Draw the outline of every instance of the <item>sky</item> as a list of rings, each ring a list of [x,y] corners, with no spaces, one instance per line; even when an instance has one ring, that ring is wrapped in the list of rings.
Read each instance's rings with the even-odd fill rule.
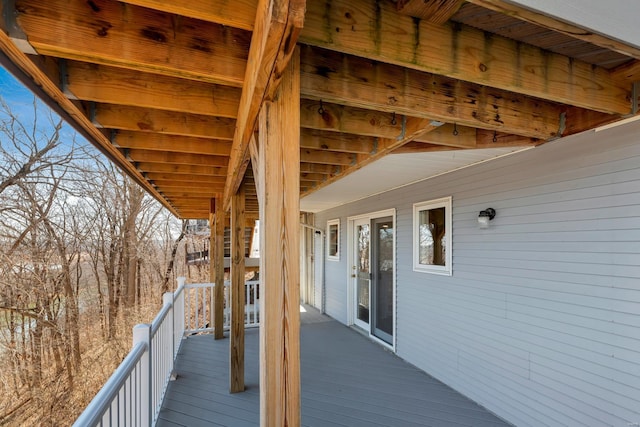
[[[34,94],[5,69],[0,66],[0,95],[8,105],[11,110],[20,120],[25,125],[33,123],[35,115],[33,106]],[[69,124],[65,124],[63,131],[63,141],[70,141],[75,138],[78,143],[88,144],[86,140],[73,129]],[[56,113],[51,111],[48,106],[37,98],[37,108],[40,114],[52,112],[53,120],[56,121],[60,118]],[[42,126],[41,130],[46,133],[51,127],[50,120],[45,116],[38,119],[39,127]]]

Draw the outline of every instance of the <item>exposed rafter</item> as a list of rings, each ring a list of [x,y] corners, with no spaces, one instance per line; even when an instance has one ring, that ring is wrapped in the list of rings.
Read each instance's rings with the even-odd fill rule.
[[[392,3],[387,1],[373,2],[366,0],[331,0],[324,2],[309,2],[306,17],[306,28],[299,41],[304,43],[402,66],[415,70],[436,74],[498,89],[609,113],[627,114],[631,112],[630,87],[627,82],[614,80],[608,71],[589,64],[502,37],[488,34],[474,28],[452,24],[438,25],[397,14]]]
[[[640,104],[640,52],[638,48],[523,7],[509,0],[331,0],[307,3],[303,0],[238,0],[234,2],[151,0],[17,0],[6,3],[1,47],[7,56],[5,63],[25,73],[24,79],[39,91],[124,170],[179,216],[208,218],[213,192],[224,209],[243,178],[248,180],[246,210],[257,209],[255,185],[259,185],[246,165],[260,157],[257,143],[249,150],[259,110],[265,101],[271,101],[292,52],[297,45],[301,49],[300,92],[300,194],[307,195],[390,153],[532,146],[619,120],[637,111]],[[549,35],[548,41],[538,41],[538,34]],[[38,55],[23,54],[33,47]]]

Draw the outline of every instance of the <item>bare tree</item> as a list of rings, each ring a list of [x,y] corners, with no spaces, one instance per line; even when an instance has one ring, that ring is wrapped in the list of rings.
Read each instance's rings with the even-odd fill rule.
[[[149,320],[161,304],[161,291],[168,286],[180,240],[174,240],[179,226],[175,218],[124,174],[78,144],[62,122],[49,116],[37,117],[41,113],[35,101],[36,119],[26,127],[0,98],[0,362],[5,369],[0,370],[0,425],[56,425],[69,424],[126,353],[130,342],[131,326],[137,322]],[[96,365],[104,368],[100,375],[96,371]],[[94,386],[86,390],[89,381]]]

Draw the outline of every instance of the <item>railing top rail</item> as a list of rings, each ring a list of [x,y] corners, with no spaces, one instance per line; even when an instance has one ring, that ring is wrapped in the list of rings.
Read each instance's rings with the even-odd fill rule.
[[[165,304],[158,313],[154,319],[151,325],[151,336],[153,337],[162,324],[162,323],[170,311],[172,307],[169,305]]]
[[[207,283],[192,283],[186,284],[183,286],[187,289],[198,288],[210,287],[216,285],[213,283],[209,282]]]
[[[140,360],[143,354],[147,349],[147,344],[143,342],[139,342],[133,348],[96,395],[73,425],[73,427],[81,427],[94,426],[99,424],[107,409],[110,407],[111,403],[118,394],[121,387],[129,377]]]
[[[184,284],[180,284],[178,288],[174,291],[173,296],[174,294],[174,302],[180,295],[180,294],[184,292],[185,286]]]
[[[184,289],[201,288],[215,286],[215,283],[211,282],[208,282],[204,283],[188,283],[184,285]],[[244,282],[247,285],[252,285],[259,284],[261,280],[249,280]],[[225,282],[225,286],[229,286],[231,281],[227,280]],[[176,293],[178,292],[177,290]]]

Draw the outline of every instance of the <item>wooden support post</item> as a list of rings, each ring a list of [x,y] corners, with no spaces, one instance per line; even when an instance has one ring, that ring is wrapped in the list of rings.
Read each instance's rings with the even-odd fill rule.
[[[299,236],[299,202],[300,110],[299,49],[297,48],[282,78],[281,84],[272,101],[263,103],[259,123],[259,184],[260,224],[260,276],[261,319],[260,334],[260,406],[262,427],[290,426],[295,427],[300,425],[300,389],[299,332],[300,324],[299,301]]]
[[[215,285],[216,271],[214,259],[215,253],[215,212],[216,200],[212,197],[210,201],[209,218],[209,227],[210,233],[208,254],[209,270],[209,282],[214,283]],[[210,323],[214,330],[214,335],[217,324],[216,321],[215,296],[215,287],[211,290],[210,299]]]
[[[214,281],[216,285],[214,289],[214,339],[220,339],[224,338],[224,238],[225,214],[222,201],[216,198],[215,208],[215,243],[209,248],[213,255],[210,255],[210,262],[214,263],[215,275]],[[212,235],[214,232],[212,228]]]
[[[245,388],[244,381],[244,348],[245,336],[244,332],[245,316],[245,211],[245,185],[241,184],[237,192],[231,200],[231,283],[229,296],[231,317],[230,334],[230,393],[242,392]]]

